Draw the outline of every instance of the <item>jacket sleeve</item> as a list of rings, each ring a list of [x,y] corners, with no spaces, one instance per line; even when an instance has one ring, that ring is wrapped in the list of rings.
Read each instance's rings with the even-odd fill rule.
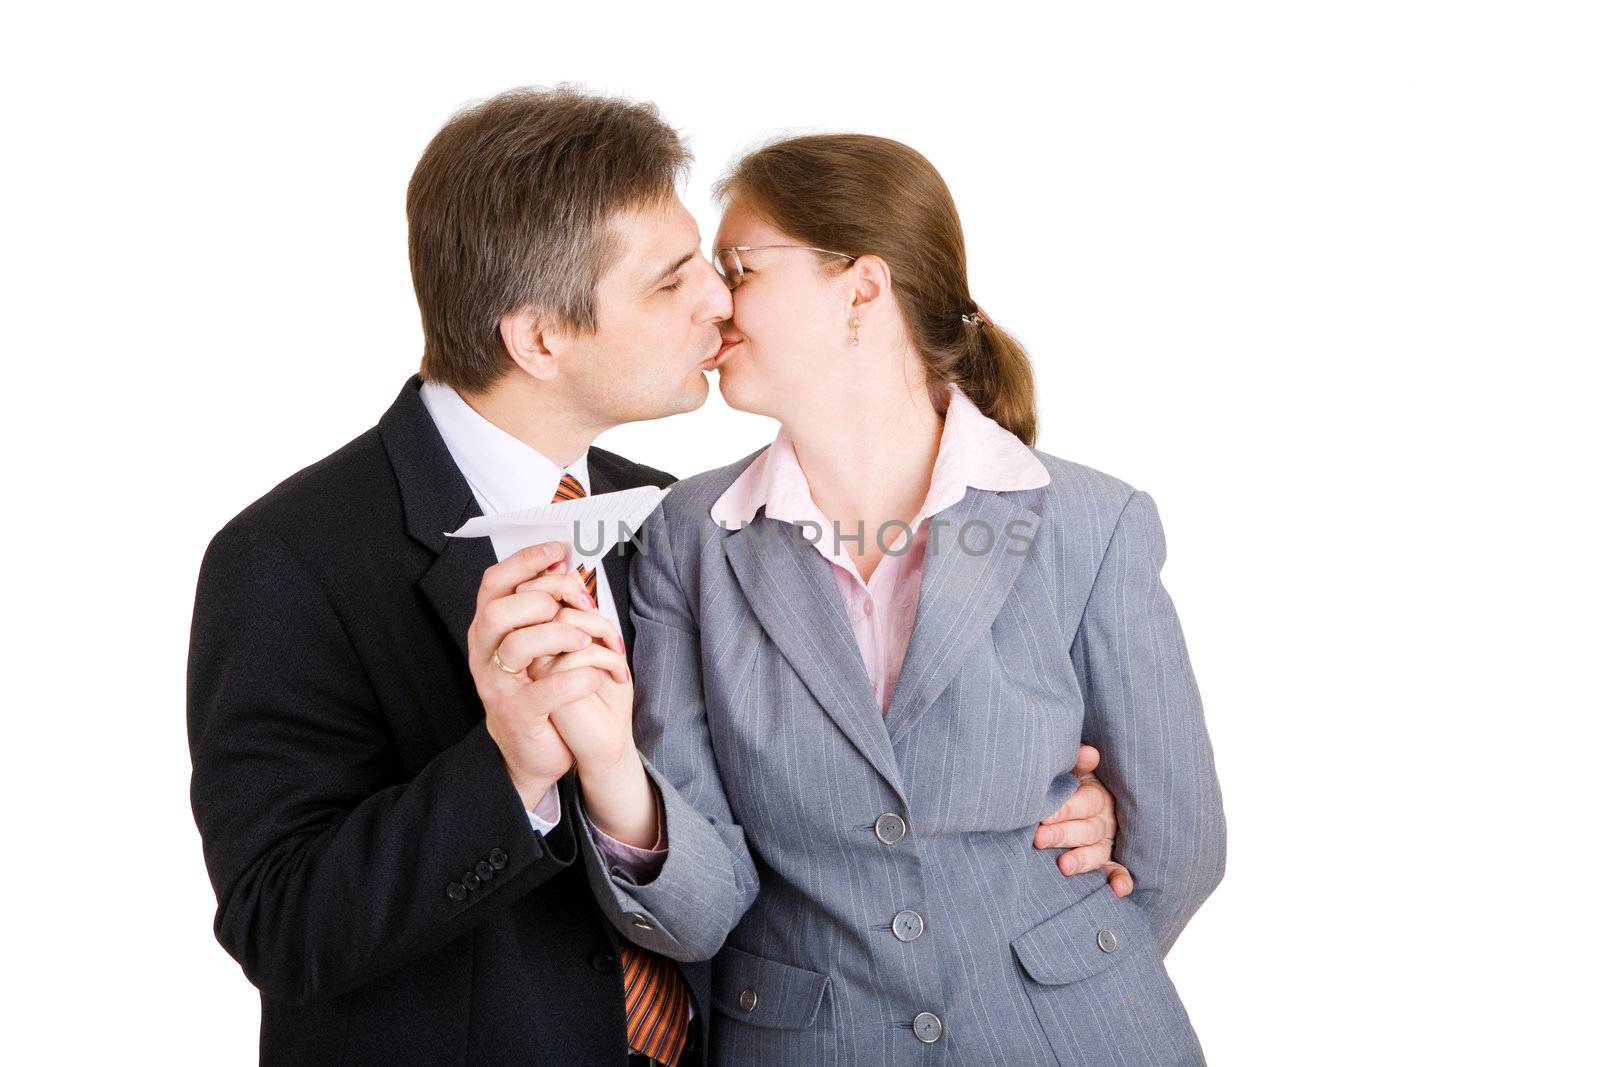
[[[365,669],[323,587],[280,537],[236,521],[214,539],[202,564],[190,641],[188,676],[188,729],[192,763],[191,800],[217,902],[215,936],[264,995],[296,1004],[337,995],[437,949],[508,906],[576,859],[569,818],[547,837],[534,831],[495,743],[481,722],[412,777],[404,780]]]
[[[1114,855],[1135,877],[1134,899],[1146,913],[1164,956],[1187,922],[1222,879],[1225,860],[1225,826],[1220,792],[1200,699],[1177,615],[1159,577],[1165,558],[1164,536],[1154,501],[1139,491],[1126,502],[1101,562],[1071,654],[1086,682],[1083,741],[1098,748],[1103,756],[1097,774],[1115,798],[1118,825]]]
[[[664,509],[658,509],[646,522],[642,545],[631,567],[631,598],[634,625],[635,738],[662,803],[667,852],[658,874],[641,885],[624,870],[608,863],[594,840],[580,829],[580,844],[597,899],[613,925],[633,942],[673,959],[690,962],[712,958],[753,902],[758,889],[757,873],[743,833],[730,813],[712,749],[702,682],[699,633],[674,563],[677,546],[669,544]]]

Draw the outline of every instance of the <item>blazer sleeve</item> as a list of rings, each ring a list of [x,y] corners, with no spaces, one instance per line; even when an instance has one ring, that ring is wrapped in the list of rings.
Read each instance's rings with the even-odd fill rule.
[[[632,659],[635,686],[634,733],[648,774],[658,791],[664,813],[666,856],[657,875],[640,885],[624,869],[607,863],[604,853],[589,834],[580,831],[580,845],[596,896],[612,924],[638,945],[682,962],[706,960],[714,956],[757,896],[758,876],[743,832],[731,815],[712,750],[701,675],[700,636],[674,562],[677,547],[669,543],[664,508],[652,513],[645,525],[642,546],[632,562],[630,587],[635,634]]]
[[[1225,826],[1221,797],[1201,702],[1177,615],[1160,579],[1166,544],[1155,504],[1147,494],[1138,491],[1125,503],[1096,576],[1072,653],[1086,684],[1083,741],[1098,748],[1103,756],[1097,774],[1115,798],[1118,824],[1114,855],[1134,875],[1135,899],[1147,916],[1164,956],[1190,918],[1221,880],[1225,862]]]
[[[407,781],[403,780],[369,678],[324,590],[285,542],[268,530],[234,524],[214,538],[202,565],[191,634],[188,674],[188,731],[192,762],[191,799],[217,901],[215,936],[264,995],[296,1004],[335,996],[445,945],[504,909],[577,859],[571,826],[558,826],[548,838],[533,830],[497,747],[481,722]],[[467,872],[488,870],[469,891]]]

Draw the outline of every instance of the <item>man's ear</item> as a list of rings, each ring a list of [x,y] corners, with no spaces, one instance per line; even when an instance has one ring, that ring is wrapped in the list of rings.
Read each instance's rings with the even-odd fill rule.
[[[529,375],[540,380],[551,380],[557,375],[560,331],[552,328],[547,317],[538,308],[528,305],[500,317],[499,329],[502,341],[508,354],[516,365]]]

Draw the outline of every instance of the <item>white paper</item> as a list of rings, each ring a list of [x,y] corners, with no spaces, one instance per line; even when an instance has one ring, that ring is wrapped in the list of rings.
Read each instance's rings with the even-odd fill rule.
[[[630,538],[640,530],[646,517],[657,507],[668,490],[653,486],[643,486],[621,491],[595,495],[496,515],[474,517],[447,537],[490,537],[499,560],[532,545],[547,542],[558,542],[568,547],[568,564],[595,567],[619,540]]]

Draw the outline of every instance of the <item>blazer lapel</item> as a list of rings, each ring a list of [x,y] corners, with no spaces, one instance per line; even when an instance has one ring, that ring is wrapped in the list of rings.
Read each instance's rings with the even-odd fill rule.
[[[884,721],[843,608],[828,562],[789,525],[761,516],[725,538],[726,552],[741,589],[763,628],[824,709],[866,759],[904,799],[905,794]]]
[[[981,635],[988,631],[1011,592],[1042,518],[1017,501],[1017,495],[969,489],[963,500],[932,518],[937,525],[926,557],[913,632],[886,719],[890,741],[898,743],[959,672]],[[968,531],[964,543],[960,535],[964,526]]]

